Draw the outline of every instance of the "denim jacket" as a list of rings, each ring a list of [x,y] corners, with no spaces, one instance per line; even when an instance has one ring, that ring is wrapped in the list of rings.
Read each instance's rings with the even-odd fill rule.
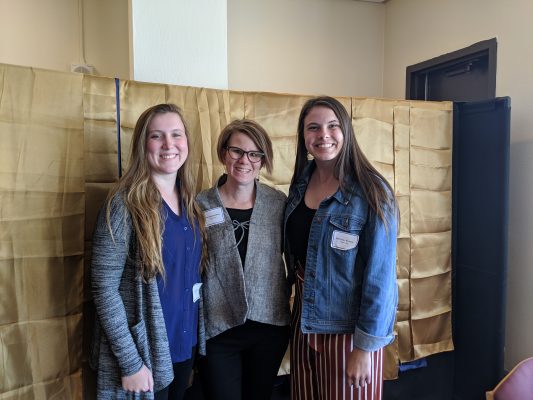
[[[310,229],[303,287],[301,327],[303,333],[311,333],[354,334],[354,346],[367,351],[374,351],[392,342],[394,338],[393,332],[397,303],[396,254],[397,214],[395,207],[391,207],[386,213],[386,225],[370,208],[363,196],[360,188],[354,181],[352,193],[342,193],[339,189],[335,194],[321,202],[316,212]],[[285,212],[285,230],[288,218],[297,206],[303,200],[309,179],[314,168],[314,162],[310,162],[299,179],[291,186]],[[285,240],[285,250],[289,271],[295,271],[290,251],[290,244]]]

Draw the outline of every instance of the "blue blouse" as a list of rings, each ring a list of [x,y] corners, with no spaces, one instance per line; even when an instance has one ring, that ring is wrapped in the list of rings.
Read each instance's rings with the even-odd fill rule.
[[[200,282],[199,267],[201,256],[201,237],[197,224],[194,232],[183,211],[180,216],[175,214],[167,204],[163,201],[162,215],[164,223],[162,250],[163,259],[166,275],[164,279],[159,275],[157,282],[169,343],[171,358],[173,363],[184,361],[192,357],[192,349],[197,343],[198,319],[198,310],[199,300],[193,298],[193,286]],[[186,209],[182,205],[182,210]]]

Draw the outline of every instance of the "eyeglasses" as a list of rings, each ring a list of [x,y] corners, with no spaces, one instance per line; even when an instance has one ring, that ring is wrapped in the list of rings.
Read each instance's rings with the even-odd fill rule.
[[[238,147],[230,146],[226,146],[226,148],[225,148],[232,159],[237,160],[241,159],[245,154],[250,162],[255,163],[260,162],[263,158],[266,155],[262,152],[258,151],[245,151],[242,149]]]

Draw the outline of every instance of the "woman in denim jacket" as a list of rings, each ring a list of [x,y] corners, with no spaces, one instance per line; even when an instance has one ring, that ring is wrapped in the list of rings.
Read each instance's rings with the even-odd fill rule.
[[[285,215],[286,253],[289,269],[295,278],[296,293],[291,322],[291,399],[339,399],[352,398],[381,399],[382,385],[382,348],[394,340],[393,329],[397,304],[396,261],[397,208],[391,187],[365,157],[357,144],[349,114],[340,102],[330,97],[319,97],[310,100],[303,106],[298,123],[297,156]]]

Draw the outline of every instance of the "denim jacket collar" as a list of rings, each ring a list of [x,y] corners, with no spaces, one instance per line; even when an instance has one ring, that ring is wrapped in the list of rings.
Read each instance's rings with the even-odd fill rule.
[[[297,191],[297,195],[298,199],[303,198],[311,176],[316,167],[316,163],[314,160],[310,160],[304,169],[302,173],[296,182],[294,186]],[[345,193],[345,192],[339,189],[329,198],[324,201],[330,201],[334,199],[340,203],[345,205],[349,204],[353,196],[356,195],[362,197],[362,193],[359,185],[355,181],[351,176],[349,179],[352,190]]]

